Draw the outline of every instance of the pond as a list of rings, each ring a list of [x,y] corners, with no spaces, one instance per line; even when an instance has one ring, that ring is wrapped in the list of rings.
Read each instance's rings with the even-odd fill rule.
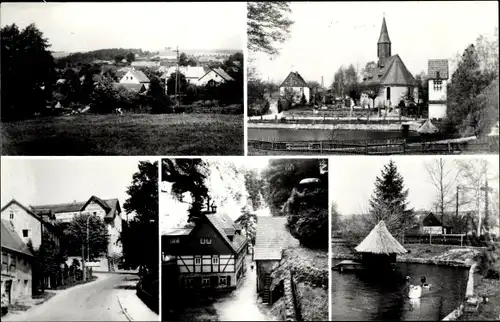
[[[263,128],[248,128],[248,140],[271,141],[300,141],[331,140],[331,130],[313,129],[291,129],[281,128],[277,129]],[[365,130],[335,130],[335,140],[374,140],[397,139],[404,139],[402,131],[387,131]],[[419,133],[410,131],[409,136],[412,137],[419,137]]]
[[[398,263],[394,272],[383,276],[377,275],[367,271],[344,273],[333,271],[331,276],[332,284],[331,289],[332,315],[331,320],[371,321],[380,320],[391,320],[408,321],[423,320],[434,321],[441,320],[455,309],[465,297],[468,270],[463,268],[408,263]],[[406,276],[410,276],[412,285],[420,284],[420,276],[426,276],[427,282],[432,285],[430,290],[424,290],[420,299],[408,299],[408,290],[405,279]],[[334,265],[341,260],[332,262]]]

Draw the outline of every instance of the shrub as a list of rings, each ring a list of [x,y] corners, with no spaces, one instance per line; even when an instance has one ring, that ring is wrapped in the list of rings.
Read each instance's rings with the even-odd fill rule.
[[[478,267],[480,272],[484,277],[492,279],[500,279],[500,243],[491,241],[488,243],[488,247],[482,254],[480,258]]]
[[[305,94],[302,94],[300,102],[301,105],[304,106],[307,104],[307,100],[306,99]]]
[[[284,212],[288,217],[287,225],[290,232],[294,237],[298,239],[303,246],[314,248],[324,248],[328,247],[328,235],[329,231],[328,222],[328,199],[327,190],[322,187],[318,187],[312,190],[307,190],[302,193],[294,189],[284,206]]]

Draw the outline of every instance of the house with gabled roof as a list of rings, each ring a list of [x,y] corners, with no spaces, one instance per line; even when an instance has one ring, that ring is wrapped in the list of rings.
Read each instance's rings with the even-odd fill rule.
[[[33,255],[25,243],[17,233],[10,222],[2,219],[1,222],[1,246],[2,258],[1,281],[1,292],[2,298],[6,297],[9,303],[15,303],[18,299],[31,298],[32,294],[32,278],[33,274],[32,269]],[[3,308],[3,299],[2,306]]]
[[[133,69],[134,70],[130,70],[120,79],[119,83],[122,84],[140,84],[144,85],[146,89],[148,89],[150,84],[150,81],[148,77],[141,70],[137,70]]]
[[[294,102],[299,102],[304,94],[307,102],[309,103],[310,99],[310,89],[308,85],[302,76],[296,71],[294,72],[292,71],[285,79],[279,87],[280,97],[286,97],[290,95],[292,96]]]
[[[202,85],[201,86],[205,85],[210,84],[214,86],[223,83],[235,80],[221,68],[220,67],[218,68],[213,68],[211,69],[204,75],[198,80],[198,85]]]
[[[442,119],[446,117],[447,111],[447,84],[449,77],[448,59],[432,59],[428,61],[428,115],[429,119]]]
[[[227,214],[212,210],[202,214],[195,224],[190,224],[185,227],[168,229],[162,232],[162,253],[163,263],[173,261],[179,276],[179,286],[183,289],[233,289],[238,287],[243,278],[246,271],[246,265],[245,260],[247,248],[247,238],[241,232],[242,228],[233,221]]]
[[[53,213],[46,211],[42,213],[38,213],[29,207],[25,206],[13,198],[12,200],[1,209],[1,219],[9,223],[26,245],[30,240],[34,249],[38,249],[42,242],[42,235],[48,234],[59,247],[60,243],[61,231],[55,226],[55,217]]]
[[[179,66],[178,73],[183,74],[188,84],[199,85],[199,79],[207,73],[204,68],[200,66]],[[170,66],[167,71],[160,76],[160,79],[166,82],[171,75],[177,73],[177,66]]]
[[[118,199],[114,198],[110,199],[102,199],[96,196],[91,196],[88,200],[79,202],[75,201],[71,203],[56,204],[31,206],[31,210],[35,213],[39,213],[50,212],[54,217],[56,221],[63,224],[71,222],[74,217],[81,215],[91,215],[99,217],[106,224],[109,236],[109,242],[106,256],[98,259],[95,264],[95,270],[102,271],[114,270],[117,263],[114,264],[113,257],[122,255],[122,247],[119,238],[122,230],[123,222],[121,215],[121,207]]]
[[[398,107],[402,100],[404,103],[409,91],[414,97],[418,99],[418,92],[417,83],[414,77],[407,68],[399,55],[392,55],[391,50],[392,43],[389,37],[386,21],[384,16],[377,46],[377,54],[378,60],[371,70],[364,72],[362,86],[371,85],[380,85],[380,90],[373,106],[372,100],[367,98],[367,94],[362,94],[362,99],[367,101],[371,107],[385,106],[388,107]]]
[[[271,293],[271,272],[278,267],[282,258],[282,251],[286,248],[300,245],[299,241],[292,236],[286,227],[287,217],[258,216],[257,223],[256,234],[253,259],[256,263],[257,283],[257,291],[262,298],[264,303],[272,303]]]

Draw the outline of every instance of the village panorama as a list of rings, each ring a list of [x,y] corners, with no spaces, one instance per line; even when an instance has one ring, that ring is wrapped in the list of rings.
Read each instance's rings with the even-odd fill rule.
[[[201,159],[163,159],[161,172],[160,213],[161,247],[161,321],[328,321],[328,159],[314,159],[221,158]]]
[[[393,154],[444,154],[499,153],[498,117],[498,25],[497,4],[462,2],[457,5],[440,2],[400,2],[383,4],[349,3],[289,3],[275,2],[271,5],[249,1],[248,38],[249,61],[248,70],[248,154],[253,155],[344,154],[386,155]],[[422,26],[418,23],[410,23],[404,18],[408,11],[430,23]],[[472,9],[481,23],[464,23],[462,14],[467,15]],[[436,12],[452,12],[449,17],[436,17]],[[269,22],[267,16],[278,18]]]
[[[2,173],[1,244],[2,256],[1,297],[2,321],[129,321],[138,320],[155,321],[159,319],[158,200],[158,162],[145,159],[132,158],[82,159],[2,159]]]
[[[150,3],[140,7],[135,4],[70,3],[62,4],[11,3],[2,5],[1,49],[2,53],[2,155],[242,155],[244,150],[243,135],[243,54],[239,39],[244,39],[245,33],[234,21],[244,4],[234,3],[220,12],[215,5],[201,4],[192,7],[188,4],[176,3]],[[87,20],[65,18],[72,15],[91,15],[97,12],[104,17],[94,26],[89,26]],[[212,19],[218,22],[210,28],[202,28],[204,12],[213,13]],[[147,19],[151,15],[161,15],[162,11],[174,18],[164,25],[162,19]],[[199,24],[186,24],[181,17],[188,11]],[[120,15],[105,14],[118,9],[124,12]],[[137,27],[127,24],[131,19],[136,21]],[[139,11],[141,19],[137,21]]]

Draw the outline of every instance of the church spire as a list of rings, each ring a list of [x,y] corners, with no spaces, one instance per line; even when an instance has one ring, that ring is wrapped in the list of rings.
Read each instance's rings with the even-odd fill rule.
[[[379,65],[381,62],[383,66],[383,61],[387,58],[391,56],[391,42],[389,37],[385,18],[385,14],[384,14],[381,31],[380,34],[377,47],[378,47],[377,55],[379,59]]]

